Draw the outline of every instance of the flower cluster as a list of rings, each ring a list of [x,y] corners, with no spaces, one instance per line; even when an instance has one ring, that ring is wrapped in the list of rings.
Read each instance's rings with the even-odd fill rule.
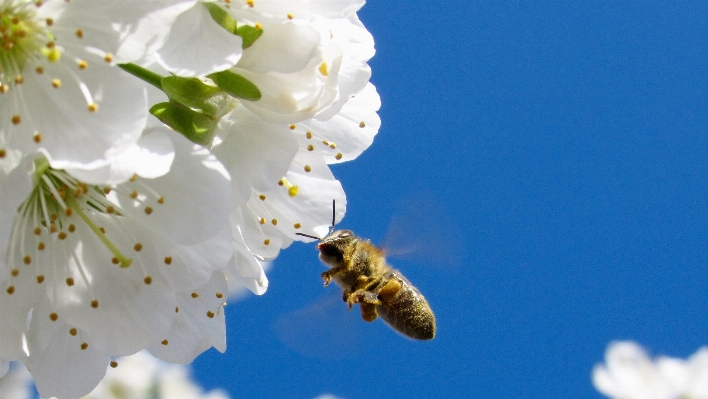
[[[145,349],[162,360],[187,364],[207,348],[226,349],[223,304],[230,292],[245,287],[260,296],[269,285],[261,263],[273,259],[295,240],[309,240],[297,233],[322,236],[333,220],[344,217],[346,196],[327,165],[354,159],[370,145],[381,123],[376,113],[380,105],[367,62],[374,53],[373,39],[356,16],[364,0],[321,1],[257,0],[73,0],[0,0],[0,261],[0,376],[6,372],[8,361],[21,360],[30,371],[42,396],[62,399],[83,396],[95,388],[117,356],[129,355]]]
[[[660,357],[652,361],[647,354],[638,344],[628,341],[610,343],[606,353],[606,364],[599,364],[594,367],[592,377],[596,389],[608,397],[616,399],[704,399],[708,398],[708,348],[702,348],[686,360],[667,357]]]

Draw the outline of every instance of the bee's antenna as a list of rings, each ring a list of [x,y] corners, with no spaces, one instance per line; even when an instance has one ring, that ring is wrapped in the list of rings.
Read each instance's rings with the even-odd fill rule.
[[[298,232],[294,234],[302,236],[306,237],[311,238],[318,240],[322,240],[321,238],[314,236]]]
[[[335,206],[335,199],[333,199],[332,212],[332,229],[334,229],[335,223],[335,213],[336,215]]]

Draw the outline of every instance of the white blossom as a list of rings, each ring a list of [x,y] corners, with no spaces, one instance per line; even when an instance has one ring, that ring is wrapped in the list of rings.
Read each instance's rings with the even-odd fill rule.
[[[612,342],[608,347],[606,355],[605,364],[599,364],[594,367],[592,375],[593,383],[597,390],[610,398],[621,399],[708,399],[708,348],[702,348],[687,360],[662,356],[653,361],[639,345],[630,341]]]

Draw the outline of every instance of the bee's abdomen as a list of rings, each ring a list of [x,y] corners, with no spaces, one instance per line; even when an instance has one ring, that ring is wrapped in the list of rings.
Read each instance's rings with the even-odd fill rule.
[[[401,284],[401,289],[394,295],[389,298],[380,298],[383,303],[378,308],[381,317],[396,330],[412,338],[425,340],[434,338],[436,331],[435,317],[428,303],[421,293],[409,282],[398,273],[390,272],[387,277],[397,279]]]

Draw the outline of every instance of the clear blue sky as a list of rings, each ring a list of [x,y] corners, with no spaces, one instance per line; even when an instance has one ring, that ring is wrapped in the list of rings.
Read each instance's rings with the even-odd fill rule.
[[[311,398],[326,392],[346,398],[601,398],[591,384],[590,373],[612,339],[634,339],[656,354],[685,357],[708,343],[708,26],[708,2],[563,1],[439,1],[381,0],[368,3],[359,15],[376,39],[377,54],[371,62],[374,82],[382,98],[382,127],[372,147],[357,160],[332,168],[348,194],[348,213],[340,225],[377,242],[384,236],[399,199],[422,187],[432,192],[465,237],[464,261],[457,267],[431,266],[422,262],[390,260],[422,290],[436,311],[439,331],[433,342],[410,342],[378,321],[369,325],[355,318],[324,323],[319,312],[293,313],[338,288],[323,289],[319,275],[323,270],[313,245],[295,244],[281,254],[270,273],[270,291],[227,307],[228,352],[206,352],[195,361],[195,374],[207,388],[225,387],[233,398]],[[317,357],[301,355],[281,342],[272,325],[288,313],[312,331],[337,331],[339,349],[330,342],[312,350]]]

